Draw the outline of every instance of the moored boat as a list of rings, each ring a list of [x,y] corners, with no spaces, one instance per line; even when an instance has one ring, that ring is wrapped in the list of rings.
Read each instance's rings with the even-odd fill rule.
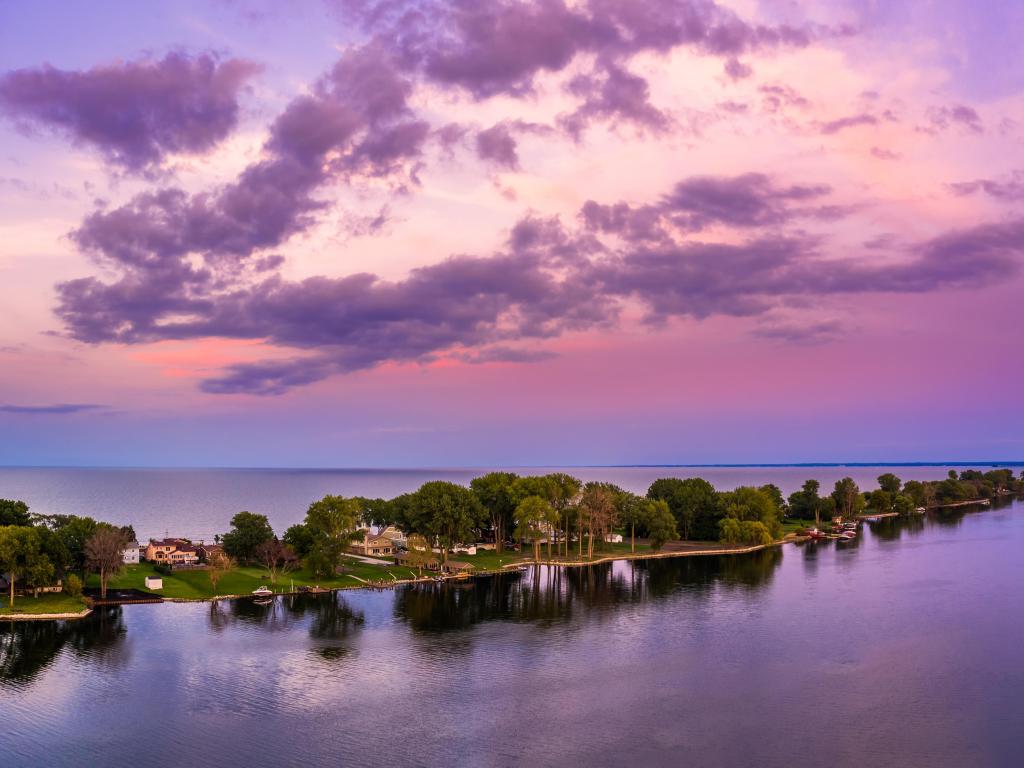
[[[263,585],[254,590],[250,593],[255,597],[268,597],[273,595],[272,591],[264,585]]]

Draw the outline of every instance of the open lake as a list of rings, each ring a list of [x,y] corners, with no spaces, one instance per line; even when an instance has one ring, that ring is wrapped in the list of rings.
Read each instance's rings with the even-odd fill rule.
[[[542,568],[459,583],[409,586],[393,591],[278,598],[265,608],[248,601],[130,606],[102,610],[81,621],[0,626],[0,765],[290,766],[791,765],[909,766],[1019,765],[1024,718],[1024,502],[978,512],[954,511],[868,524],[857,543],[791,545],[743,556],[670,559],[559,570]]]

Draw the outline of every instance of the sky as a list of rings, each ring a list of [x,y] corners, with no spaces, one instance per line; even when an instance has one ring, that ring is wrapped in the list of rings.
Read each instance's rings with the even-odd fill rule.
[[[1024,217],[1024,6],[1016,2],[832,0],[807,4],[790,0],[324,0],[317,2],[0,2],[0,465],[48,465],[368,467],[885,461],[1024,460],[1024,413],[1020,406]]]

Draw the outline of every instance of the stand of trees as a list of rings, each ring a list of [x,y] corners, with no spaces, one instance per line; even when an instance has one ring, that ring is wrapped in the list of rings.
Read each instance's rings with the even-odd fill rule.
[[[123,566],[123,549],[135,537],[131,526],[119,527],[90,518],[72,515],[34,515],[24,501],[0,499],[0,573],[8,577],[10,606],[14,604],[15,589],[24,588],[34,592],[62,581],[67,591],[80,593],[80,586],[89,571],[100,575],[101,594],[105,596],[110,577],[117,574]]]

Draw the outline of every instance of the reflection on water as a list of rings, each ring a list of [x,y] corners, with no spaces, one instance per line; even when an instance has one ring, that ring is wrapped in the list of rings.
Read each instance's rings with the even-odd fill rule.
[[[712,765],[915,765],[1014,764],[1016,727],[1024,718],[1018,643],[1024,632],[1023,506],[1002,505],[988,515],[968,508],[869,523],[851,544],[828,541],[773,548],[741,556],[666,558],[561,569],[538,566],[468,581],[406,585],[387,592],[349,592],[198,603],[107,607],[80,621],[0,624],[0,766],[127,764],[137,760],[143,733],[149,767],[181,765],[181,744],[217,744],[217,765],[619,765],[624,755],[641,765],[707,764]],[[195,753],[188,762],[207,765],[206,753]]]
[[[43,669],[50,665],[63,650],[68,649],[76,656],[93,664],[124,664],[127,660],[125,643],[126,629],[122,609],[116,606],[95,609],[87,618],[71,621],[46,621],[6,622],[0,623],[0,686],[18,686],[32,682]]]

